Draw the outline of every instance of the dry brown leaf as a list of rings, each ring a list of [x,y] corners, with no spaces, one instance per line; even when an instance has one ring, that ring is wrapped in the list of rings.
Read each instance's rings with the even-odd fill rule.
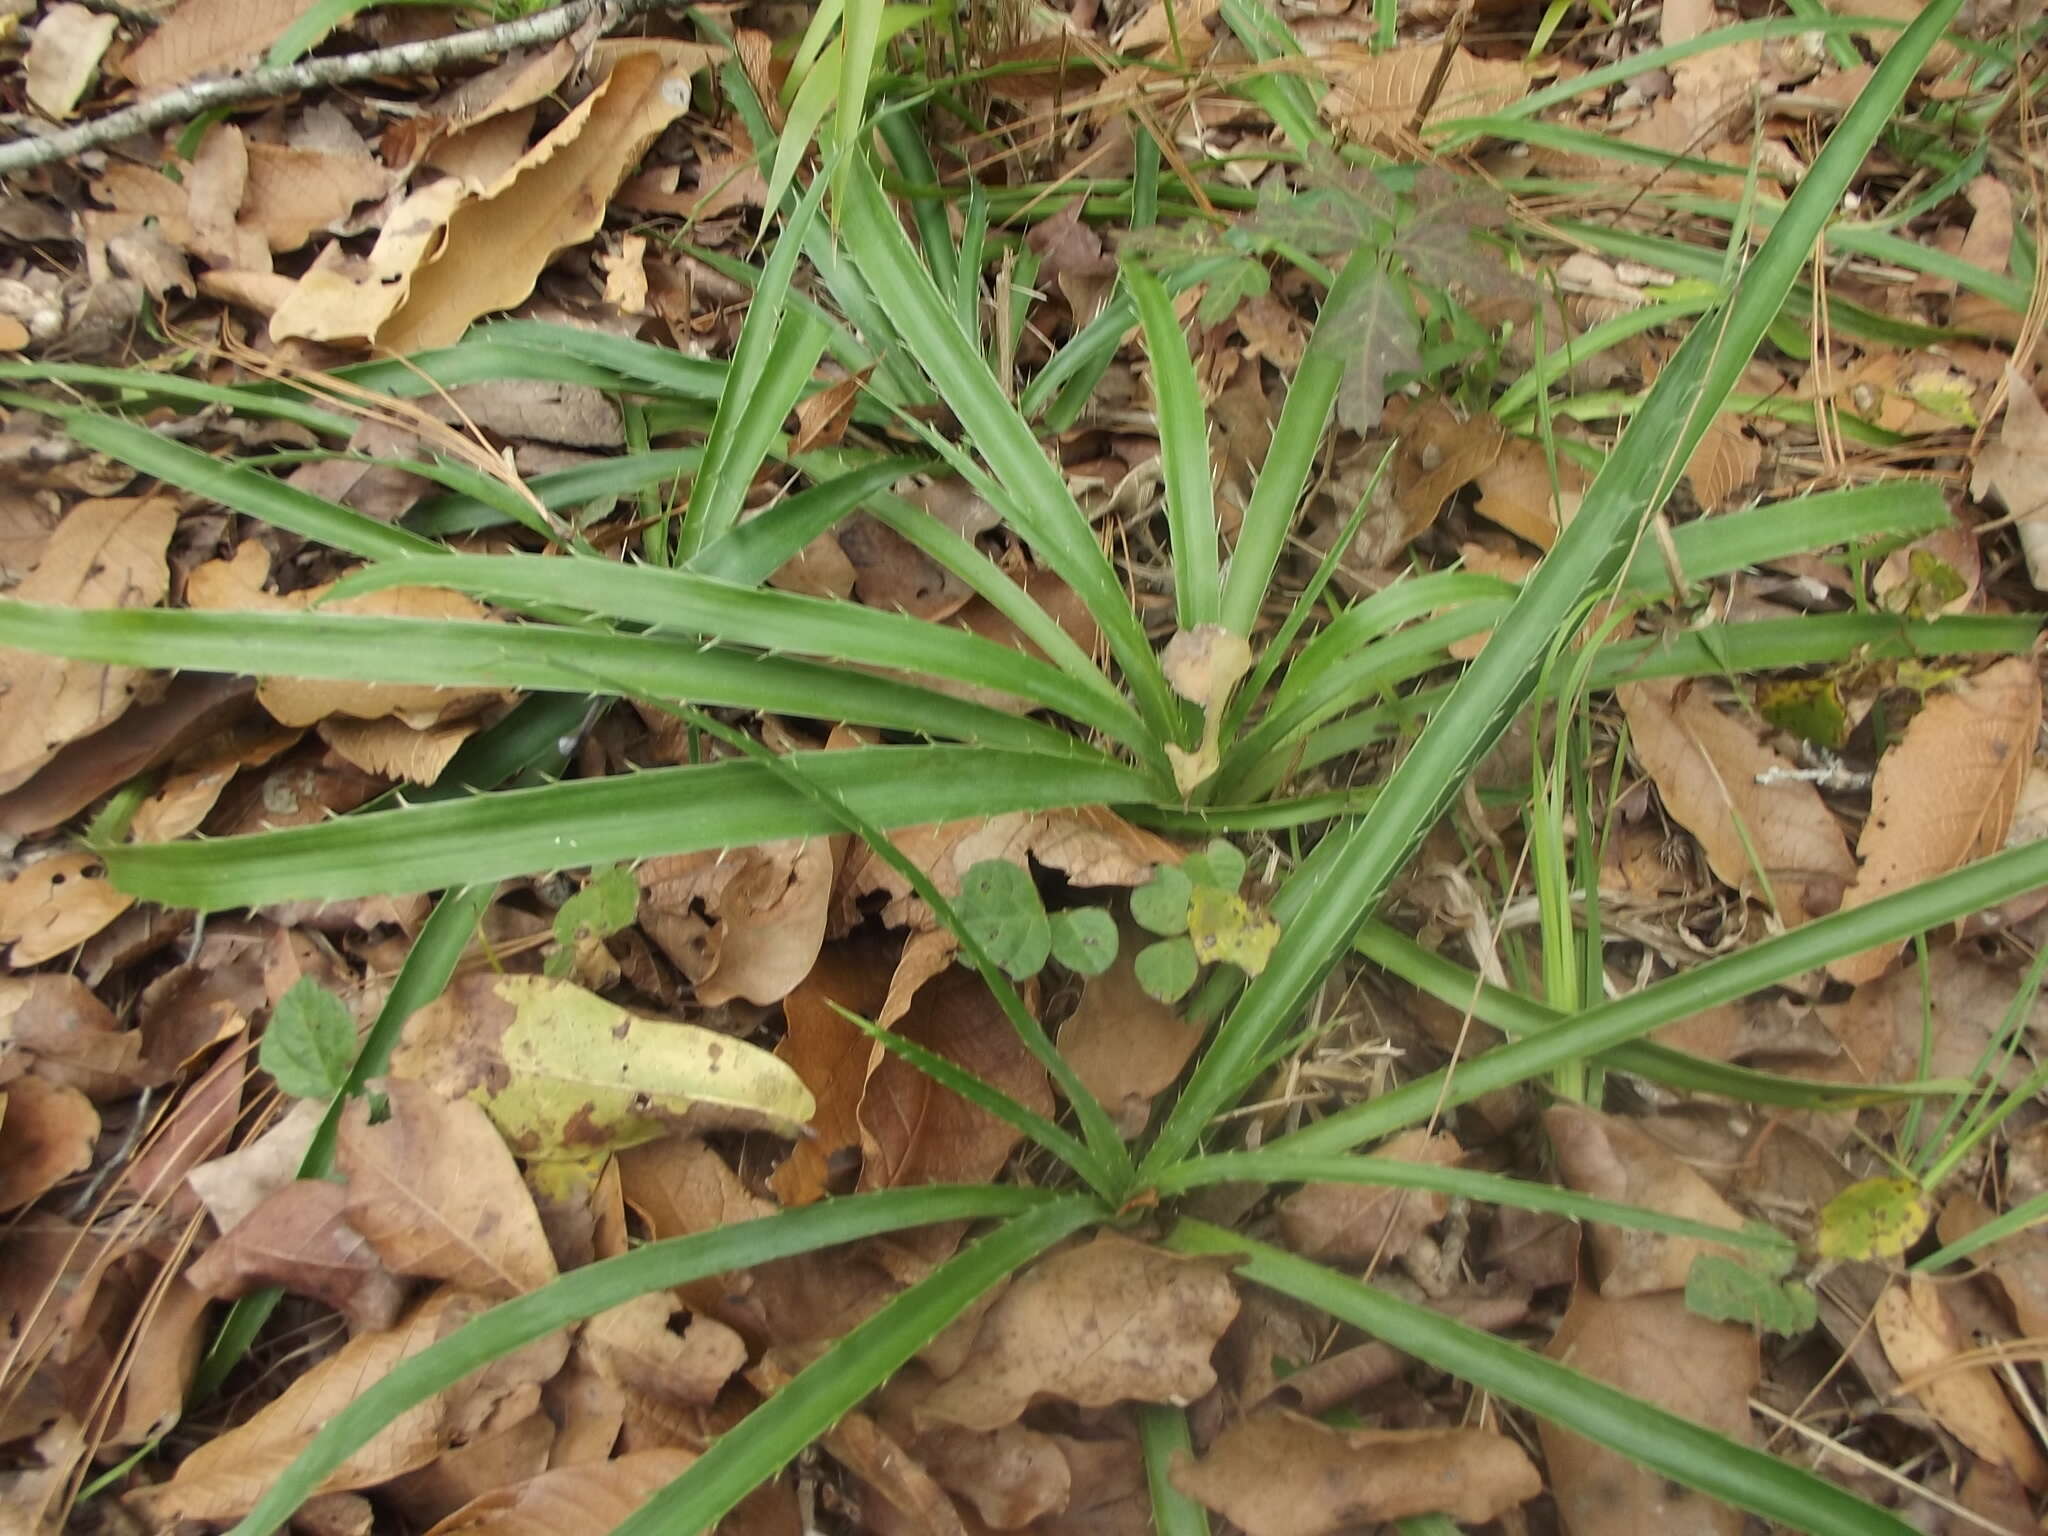
[[[26,1075],[0,1089],[0,1213],[17,1210],[34,1202],[65,1179],[89,1167],[100,1129],[100,1117],[90,1101],[77,1089]]]
[[[391,187],[392,173],[366,155],[354,155],[251,141],[247,146],[247,179],[236,222],[260,232],[272,253],[298,250],[315,234],[341,223],[356,206],[384,196]]]
[[[1362,141],[1388,145],[1406,133],[1423,101],[1442,48],[1435,42],[1374,53],[1358,47],[1334,48],[1314,62],[1333,87],[1321,106],[1326,116],[1341,123]],[[1524,94],[1528,78],[1520,63],[1482,59],[1457,48],[1428,115],[1431,121],[1439,117],[1487,115],[1508,106]]]
[[[77,976],[40,972],[26,977],[0,977],[0,1085],[28,1071],[48,1081],[77,1089],[97,1103],[128,1095],[160,1076],[143,1065],[141,1031],[120,1028],[111,1012]]]
[[[435,248],[451,215],[471,190],[463,178],[453,174],[411,191],[392,208],[368,256],[354,257],[338,242],[325,247],[275,308],[269,327],[273,339],[342,340],[372,339],[403,302],[417,268]]]
[[[184,0],[175,11],[122,61],[122,72],[139,87],[154,88],[180,84],[198,75],[230,72],[263,52],[314,5],[314,0]]]
[[[1748,723],[1720,711],[1704,690],[1687,683],[1659,680],[1616,689],[1630,728],[1632,746],[1659,791],[1669,814],[1698,838],[1716,877],[1735,889],[1758,894],[1761,879],[1787,927],[1832,911],[1854,875],[1854,859],[1824,800],[1812,784],[1792,779],[1760,785],[1758,776],[1795,766],[1761,741]]]
[[[1019,1276],[983,1319],[973,1354],[958,1373],[938,1387],[918,1409],[919,1422],[988,1430],[1011,1423],[1040,1396],[1094,1408],[1125,1400],[1188,1404],[1216,1384],[1210,1355],[1238,1311],[1238,1296],[1225,1267],[1212,1260],[1180,1257],[1105,1231],[1086,1244],[1050,1256]]]
[[[983,1523],[997,1530],[1020,1530],[1043,1516],[1065,1511],[1072,1493],[1072,1472],[1056,1438],[1019,1424],[1009,1424],[984,1434],[947,1425],[918,1434],[911,1447],[936,1482],[972,1504]]]
[[[1937,1422],[1985,1460],[2008,1468],[2032,1491],[2048,1488],[2048,1460],[2005,1394],[1990,1366],[1951,1367],[1953,1359],[1973,1346],[1944,1301],[1938,1282],[1927,1276],[1913,1274],[1893,1283],[1878,1300],[1874,1323],[1886,1355],[1903,1384]]]
[[[392,1330],[361,1335],[303,1373],[275,1400],[244,1421],[187,1455],[170,1481],[128,1494],[128,1504],[150,1520],[233,1520],[246,1513],[325,1423],[369,1386],[482,1311],[487,1304],[479,1298],[445,1290],[432,1295]],[[557,1333],[502,1358],[460,1384],[396,1416],[320,1484],[321,1492],[374,1486],[431,1461],[452,1442],[484,1424],[498,1401],[523,1386],[536,1385],[556,1373],[567,1354],[567,1337]]]
[[[346,1215],[394,1272],[450,1281],[467,1290],[502,1298],[520,1295],[556,1278],[557,1269],[530,1195],[511,1156],[486,1112],[471,1100],[447,1101],[422,1084],[394,1077],[383,1086],[390,1102],[390,1118],[372,1125],[366,1100],[353,1100],[343,1114],[336,1163],[348,1179]]]
[[[389,1329],[401,1310],[405,1292],[360,1232],[349,1224],[345,1212],[347,1194],[341,1186],[322,1179],[298,1179],[275,1191],[218,1241],[186,1272],[186,1280],[208,1298],[234,1299],[271,1284],[319,1301],[345,1314],[353,1334]]]
[[[166,496],[81,501],[54,532],[35,570],[8,595],[21,600],[91,610],[147,608],[160,602],[169,586],[166,550],[177,520],[177,505]],[[146,674],[138,669],[108,666],[10,649],[0,653],[0,791],[17,787],[68,743],[119,719],[136,697]]]
[[[1368,1264],[1381,1255],[1397,1256],[1447,1212],[1448,1197],[1440,1193],[1364,1184],[1308,1183],[1281,1203],[1281,1228],[1287,1245],[1307,1257]],[[1458,1162],[1463,1150],[1453,1136],[1418,1128],[1398,1135],[1373,1152],[1375,1157],[1404,1162],[1450,1166]]]
[[[625,1202],[646,1224],[653,1239],[659,1240],[689,1235],[771,1214],[775,1207],[751,1192],[717,1153],[695,1138],[669,1137],[621,1151],[617,1157]]]
[[[747,1361],[747,1346],[733,1330],[710,1316],[694,1315],[682,1331],[671,1330],[669,1319],[680,1307],[671,1292],[654,1292],[599,1314],[585,1324],[581,1344],[584,1360],[621,1395],[623,1423],[629,1449],[691,1441],[704,1432],[694,1415],[712,1402]]]
[[[400,719],[364,720],[334,715],[319,722],[318,734],[337,754],[367,774],[429,786],[435,783],[463,744],[485,724],[481,718],[460,719],[417,728]]]
[[[1004,1121],[946,1089],[904,1059],[876,1045],[858,1114],[863,1152],[859,1189],[876,1190],[925,1184],[988,1181],[1001,1172],[1020,1135]],[[950,1060],[1042,1115],[1053,1112],[1053,1099],[1042,1067],[1029,1055],[978,975],[957,968],[924,985],[895,1033]]]
[[[26,92],[30,105],[51,119],[68,119],[98,70],[99,63],[120,23],[115,15],[97,12],[69,0],[46,6],[32,31],[27,52],[22,61]]]
[[[1980,1249],[1973,1260],[1994,1275],[2006,1296],[2021,1335],[2031,1338],[2048,1337],[2048,1232],[2031,1226]],[[1954,1243],[1994,1219],[1994,1212],[1967,1193],[1952,1196],[1942,1210],[1936,1229],[1943,1245]]]
[[[2030,579],[2036,590],[2048,590],[2048,410],[2022,376],[2015,369],[2007,374],[2008,398],[1998,437],[1982,449],[1972,469],[1971,496],[1980,501],[1994,498],[2015,520]]]
[[[476,1435],[424,1467],[400,1476],[378,1489],[379,1503],[389,1506],[407,1521],[409,1530],[426,1530],[475,1500],[522,1483],[549,1470],[558,1432],[547,1412],[533,1404],[545,1400],[553,1382],[536,1392],[517,1392],[504,1399]],[[564,1366],[564,1376],[575,1367]]]
[[[13,874],[0,887],[0,945],[10,945],[7,964],[13,969],[27,969],[54,958],[97,934],[134,903],[134,898],[114,888],[106,876],[104,863],[97,855],[82,851],[46,856]]]
[[[621,57],[605,80],[490,190],[456,208],[447,220],[442,242],[415,270],[402,302],[374,332],[379,346],[404,353],[455,342],[478,315],[517,304],[529,295],[544,266],[560,251],[588,239],[601,225],[609,198],[655,136],[687,108],[690,69],[673,67],[658,51],[646,50]]]
[[[1686,465],[1685,474],[1701,507],[1709,512],[1726,509],[1755,480],[1762,461],[1762,444],[1744,432],[1739,423],[1725,415],[1715,416]]]
[[[1171,1472],[1172,1485],[1254,1536],[1315,1536],[1437,1511],[1469,1525],[1492,1521],[1542,1492],[1542,1478],[1525,1453],[1503,1434],[1484,1429],[1339,1429],[1291,1412],[1267,1410],[1223,1432],[1199,1461],[1178,1453]]]
[[[1687,1309],[1682,1295],[1670,1294],[1607,1301],[1581,1285],[1547,1353],[1576,1370],[1745,1444],[1752,1440],[1748,1402],[1759,1376],[1757,1338],[1748,1328],[1705,1320]],[[1739,1536],[1744,1529],[1743,1513],[1697,1493],[1613,1451],[1540,1419],[1538,1425],[1553,1491],[1564,1528],[1578,1536]]]
[[[621,1456],[599,1464],[557,1467],[521,1483],[483,1495],[432,1527],[426,1536],[561,1536],[568,1531],[606,1531],[621,1523],[655,1493],[682,1474],[695,1459],[694,1453],[672,1447]]]
[[[1743,1219],[1704,1179],[1628,1120],[1573,1105],[1559,1105],[1545,1112],[1544,1125],[1555,1147],[1560,1175],[1569,1187],[1593,1196],[1733,1230],[1743,1227]],[[1596,1223],[1589,1223],[1601,1297],[1613,1300],[1684,1288],[1694,1260],[1707,1253],[1733,1257],[1733,1251],[1705,1240]]]
[[[1420,403],[1401,400],[1390,402],[1385,421],[1398,435],[1399,446],[1389,468],[1402,523],[1397,530],[1386,530],[1378,537],[1389,553],[1404,546],[1432,526],[1452,496],[1465,485],[1485,475],[1499,458],[1507,438],[1495,420],[1486,413],[1463,418],[1441,399],[1431,398]]]
[[[825,946],[807,976],[782,1000],[786,1029],[775,1053],[795,1070],[815,1097],[818,1108],[810,1124],[811,1135],[795,1142],[789,1155],[768,1181],[783,1206],[808,1204],[824,1196],[831,1184],[834,1160],[857,1151],[860,1145],[859,1107],[873,1051],[868,1036],[839,1012],[840,1007],[872,1020],[888,995],[892,956],[878,945],[853,941]]]
[[[829,839],[807,838],[646,860],[638,868],[641,928],[692,981],[699,1003],[714,1007],[741,997],[761,1005],[781,1000],[812,970],[824,939],[830,911],[835,862]]]
[[[2043,691],[2034,659],[2014,656],[1930,699],[1880,761],[1872,789],[1871,810],[1857,845],[1862,868],[1841,901],[1844,911],[1950,871],[2000,848],[2011,824],[2041,721]],[[1850,984],[1872,981],[1889,967],[1906,942],[1900,939],[1830,964],[1829,974]]]
[[[194,1194],[213,1219],[218,1233],[233,1230],[270,1195],[293,1182],[309,1146],[325,1116],[324,1105],[302,1099],[267,1129],[229,1153],[196,1164],[183,1176]]]
[[[1124,1136],[1136,1136],[1148,1122],[1153,1098],[1174,1082],[1203,1038],[1204,1029],[1146,993],[1135,977],[1135,955],[1147,939],[1133,923],[1123,921],[1116,958],[1105,972],[1083,980],[1079,1002],[1060,1028],[1057,1047],[1080,1079],[1108,1110]]]
[[[0,1474],[0,1506],[21,1533],[38,1535],[50,1529],[45,1520],[51,1506],[63,1496],[75,1468],[90,1452],[86,1437],[77,1420],[66,1412],[34,1435],[33,1448],[37,1463]]]

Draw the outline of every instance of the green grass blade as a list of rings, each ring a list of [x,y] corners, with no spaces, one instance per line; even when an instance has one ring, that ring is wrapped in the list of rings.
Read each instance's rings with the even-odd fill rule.
[[[1763,1103],[1818,1110],[1843,1110],[1953,1093],[1955,1082],[1940,1080],[1861,1086],[1788,1077],[1712,1061],[1640,1039],[1599,1053],[1597,1059],[1612,1069],[1629,1072],[1683,1092],[1716,1094],[1744,1103]],[[1571,1016],[1531,998],[1486,984],[1474,972],[1430,951],[1376,919],[1366,924],[1353,944],[1359,954],[1441,1002],[1520,1039],[1568,1022]],[[1687,971],[1643,988],[1641,995],[1660,988],[1668,998],[1672,1023],[1695,1012]]]
[[[1266,458],[1245,508],[1224,585],[1220,622],[1240,635],[1250,635],[1257,622],[1280,555],[1295,518],[1357,338],[1345,338],[1323,320],[1350,310],[1356,296],[1382,277],[1379,252],[1363,247],[1347,262],[1324,299],[1319,320],[1288,389]]]
[[[239,674],[258,668],[264,675],[449,686],[497,687],[578,694],[623,693],[916,732],[927,736],[1070,755],[1090,750],[1061,729],[894,679],[788,658],[704,646],[676,636],[619,634],[552,627],[296,613],[247,613],[145,610],[83,610],[0,599],[0,644],[116,665],[162,667]]]
[[[1435,1367],[1624,1455],[1680,1484],[1814,1536],[1907,1536],[1912,1526],[1811,1474],[1508,1342],[1273,1247],[1206,1224],[1183,1220],[1166,1245],[1187,1254],[1246,1255],[1237,1275],[1307,1303]]]
[[[430,889],[551,870],[835,833],[839,823],[753,763],[741,761],[646,771],[600,780],[572,781],[238,837],[101,850],[118,886],[146,899],[202,910]],[[1143,801],[1152,787],[1145,775],[1106,761],[987,747],[915,746],[861,748],[817,754],[807,773],[885,830],[1025,810]]]
[[[1151,273],[1127,263],[1123,274],[1141,319],[1155,400],[1179,628],[1184,632],[1218,621],[1221,605],[1217,528],[1208,421],[1184,333],[1167,290]]]
[[[296,396],[265,396],[243,387],[218,385],[177,375],[94,365],[41,362],[33,363],[0,363],[0,382],[55,383],[79,387],[105,388],[116,392],[118,406],[138,405],[154,399],[223,406],[242,414],[293,422],[323,436],[349,437],[356,425],[350,418],[319,408]],[[38,402],[36,409],[55,409],[47,402]]]
[[[858,153],[876,61],[884,45],[884,22],[887,0],[845,0],[840,36],[839,84],[834,127],[834,145],[841,164],[850,163]],[[934,263],[944,260],[943,255],[933,254]]]
[[[1074,717],[1128,745],[1144,741],[1143,729],[1121,702],[1085,687],[1049,664],[981,636],[907,615],[794,593],[737,586],[684,571],[581,557],[435,555],[367,568],[336,585],[335,597],[399,586],[442,586],[508,605],[544,604],[727,643],[940,677],[1010,693]]]
[[[1138,1419],[1155,1536],[1211,1536],[1208,1512],[1201,1504],[1176,1490],[1169,1477],[1176,1455],[1192,1454],[1192,1439],[1185,1409],[1176,1405],[1149,1403],[1139,1405]]]
[[[690,358],[670,348],[571,326],[528,320],[498,320],[473,329],[463,343],[429,357],[457,361],[471,348],[509,347],[535,360],[535,366],[572,364],[602,371],[606,375],[638,383],[648,395],[714,406],[723,396],[730,370],[726,363]],[[486,364],[495,364],[500,360],[486,351]]]
[[[1300,152],[1329,142],[1329,134],[1320,120],[1317,97],[1308,79],[1279,67],[1238,82],[1236,92],[1260,106]],[[1224,20],[1255,61],[1272,66],[1302,58],[1302,48],[1283,18],[1264,0],[1222,0],[1221,13]]]
[[[2048,1217],[2048,1192],[2044,1192],[1999,1215],[1966,1235],[1913,1263],[1910,1268],[1917,1273],[1935,1273],[1987,1246],[2030,1229]]]
[[[1171,739],[1180,714],[1145,632],[1091,526],[1056,466],[1047,458],[1030,427],[1003,392],[971,338],[964,334],[916,254],[868,165],[856,157],[846,174],[847,199],[840,209],[841,239],[908,348],[942,391],[974,447],[1006,491],[1005,506],[1022,536],[1074,591],[1097,622],[1155,737]]]
[[[1272,1148],[1303,1153],[1336,1153],[1415,1124],[1480,1095],[1537,1077],[1557,1067],[1615,1048],[1690,1013],[1738,1000],[1838,958],[1925,931],[2048,883],[2048,842],[2037,842],[2005,851],[1952,873],[1817,921],[1700,965],[1676,979],[1597,1006],[1562,1023],[1459,1064],[1454,1075],[1431,1074],[1275,1141]]]
[[[704,1531],[866,1397],[991,1287],[1103,1213],[1095,1201],[1067,1197],[1017,1216],[977,1241],[851,1331],[732,1430],[722,1435],[679,1477],[613,1530],[613,1536],[674,1536],[681,1531]]]
[[[904,477],[928,467],[925,460],[902,456],[883,459],[822,481],[760,513],[703,548],[687,565],[693,574],[742,586],[758,586],[814,540]]]
[[[635,494],[684,474],[694,474],[702,463],[703,449],[691,447],[609,457],[540,475],[528,482],[528,487],[549,512],[575,511],[592,502]],[[497,527],[510,520],[495,500],[460,493],[423,499],[403,519],[408,531],[436,537]]]
[[[62,413],[64,429],[73,440],[117,459],[146,474],[261,521],[365,559],[379,560],[438,553],[440,548],[428,540],[381,523],[258,472],[229,463],[128,420],[83,411]]]
[[[1268,1149],[1208,1155],[1185,1162],[1159,1187],[1162,1196],[1240,1179],[1265,1184],[1324,1182],[1427,1191],[1503,1207],[1552,1214],[1634,1230],[1705,1240],[1752,1253],[1788,1257],[1797,1250],[1791,1238],[1750,1228],[1732,1229],[1679,1217],[1665,1212],[1585,1195],[1569,1189],[1462,1168],[1359,1156],[1306,1156]]]
[[[1821,152],[1720,316],[1696,327],[1663,372],[1571,522],[1383,790],[1370,813],[1320,845],[1295,875],[1316,898],[1284,933],[1270,960],[1219,1029],[1162,1129],[1143,1171],[1154,1176],[1184,1156],[1214,1117],[1242,1091],[1255,1064],[1329,971],[1429,828],[1456,797],[1474,767],[1525,703],[1554,640],[1577,623],[1586,601],[1614,580],[1651,512],[1660,506],[1725,397],[1737,382],[1834,209],[1961,0],[1933,0],[1887,55]]]
[[[490,1309],[373,1382],[324,1426],[236,1527],[232,1536],[265,1536],[283,1526],[326,1477],[399,1415],[517,1348],[646,1293],[883,1233],[944,1221],[1036,1217],[1032,1233],[1054,1228],[1063,1236],[1094,1214],[1093,1203],[1018,1188],[926,1186],[828,1201],[692,1236],[650,1243],[628,1253],[569,1272],[539,1289]]]

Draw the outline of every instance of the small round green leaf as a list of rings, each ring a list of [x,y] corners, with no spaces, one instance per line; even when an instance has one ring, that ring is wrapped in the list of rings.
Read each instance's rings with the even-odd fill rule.
[[[282,1092],[298,1098],[327,1098],[342,1090],[356,1054],[356,1027],[341,1000],[309,976],[303,976],[275,1005],[259,1046],[258,1064],[274,1078]]]
[[[1051,927],[1034,882],[1024,867],[1002,860],[985,860],[967,870],[954,906],[963,928],[1004,972],[1019,979],[1036,974],[1045,964],[1053,944]]]
[[[1245,855],[1225,839],[1215,839],[1201,853],[1192,855],[1183,862],[1180,870],[1195,884],[1235,893],[1243,883],[1248,867]]]
[[[1166,937],[1186,932],[1194,882],[1176,866],[1162,864],[1156,868],[1149,882],[1131,892],[1131,909],[1134,920],[1148,931]]]
[[[1133,974],[1148,995],[1163,1003],[1175,1003],[1194,986],[1199,969],[1192,943],[1187,938],[1171,938],[1148,946],[1136,955]]]
[[[1100,975],[1113,964],[1119,944],[1115,919],[1103,908],[1083,907],[1055,914],[1051,919],[1051,947],[1053,957],[1066,967],[1084,976]]]

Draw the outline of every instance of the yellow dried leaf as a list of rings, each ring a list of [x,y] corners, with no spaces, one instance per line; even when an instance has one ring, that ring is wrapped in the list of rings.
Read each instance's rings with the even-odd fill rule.
[[[1917,1274],[1895,1283],[1878,1300],[1874,1323],[1886,1355],[1908,1390],[1942,1426],[1985,1460],[2008,1468],[2029,1488],[2037,1492],[2048,1485],[2048,1461],[2002,1391],[1996,1376],[1986,1366],[1951,1367],[1949,1362],[1970,1347],[1934,1280]]]
[[[675,1131],[727,1128],[763,1129],[793,1138],[816,1111],[814,1100],[792,1068],[767,1052],[711,1030],[635,1015],[565,981],[542,977],[479,974],[462,978],[441,998],[413,1016],[392,1059],[393,1075],[418,1079],[447,1097],[471,1097],[481,1104],[515,1152],[528,1159],[579,1158],[635,1145]]]
[[[1238,894],[1196,884],[1189,905],[1188,935],[1200,964],[1230,963],[1252,976],[1262,973],[1280,936],[1279,924],[1267,913],[1254,907]]]
[[[1825,1258],[1862,1261],[1897,1259],[1919,1239],[1933,1216],[1924,1191],[1916,1180],[1877,1176],[1848,1186],[1821,1208],[1815,1248]]]
[[[120,22],[116,16],[92,11],[83,5],[66,1],[46,7],[35,26],[22,64],[29,103],[50,118],[61,120],[72,116]]]

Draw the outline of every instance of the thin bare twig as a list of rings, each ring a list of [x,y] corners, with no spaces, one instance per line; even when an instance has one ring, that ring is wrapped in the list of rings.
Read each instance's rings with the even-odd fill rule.
[[[551,43],[569,35],[599,11],[609,11],[612,21],[657,8],[670,0],[572,0],[569,4],[498,25],[444,38],[254,70],[242,75],[196,82],[131,107],[44,137],[26,139],[0,147],[0,176],[48,164],[224,106],[378,76],[424,72],[518,47]]]

